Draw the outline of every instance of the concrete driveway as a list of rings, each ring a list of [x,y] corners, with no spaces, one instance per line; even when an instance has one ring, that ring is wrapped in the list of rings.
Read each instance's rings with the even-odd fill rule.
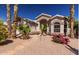
[[[69,46],[68,46],[61,44],[60,44],[53,42],[51,36],[47,36],[49,35],[45,36],[33,35],[32,34],[30,39],[23,40],[18,38],[16,39],[9,39],[13,41],[14,42],[4,45],[0,45],[0,54],[2,55],[6,54],[4,55],[76,55],[78,51],[77,52],[78,46],[78,40],[76,39],[70,39],[70,41]]]

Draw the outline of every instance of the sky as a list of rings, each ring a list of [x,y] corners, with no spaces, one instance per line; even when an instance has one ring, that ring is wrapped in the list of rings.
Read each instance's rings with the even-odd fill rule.
[[[70,15],[69,11],[70,13],[70,4],[19,4],[18,7],[18,16],[22,17],[23,18],[28,18],[34,20],[35,20],[35,16],[36,18],[39,14],[43,13],[48,14],[53,16],[57,14],[65,16],[69,16]],[[0,19],[3,19],[1,20],[6,21],[7,17],[6,16],[7,11],[6,13],[7,9],[6,11],[6,5],[4,4],[0,4]],[[77,20],[78,18],[78,5],[75,5],[75,15],[74,15]],[[11,15],[12,19],[11,20],[13,19],[13,12],[14,8],[13,10],[14,7],[13,6],[15,5],[11,5]]]

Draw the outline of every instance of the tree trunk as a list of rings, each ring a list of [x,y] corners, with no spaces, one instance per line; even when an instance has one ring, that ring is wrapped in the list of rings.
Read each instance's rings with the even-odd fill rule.
[[[8,36],[11,37],[11,22],[10,18],[11,20],[10,9],[10,4],[8,4],[6,5],[7,9],[7,22],[8,32]]]
[[[70,12],[70,37],[73,38],[74,38],[74,5],[71,5]]]
[[[14,6],[14,16],[13,27],[13,38],[16,38],[16,32],[17,22],[18,10],[18,5],[16,3]]]

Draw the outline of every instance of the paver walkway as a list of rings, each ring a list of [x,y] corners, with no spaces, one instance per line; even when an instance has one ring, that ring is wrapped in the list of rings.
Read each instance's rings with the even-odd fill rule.
[[[31,38],[28,40],[14,39],[13,38],[13,43],[8,44],[3,46],[0,46],[0,54],[3,55],[1,54],[5,54],[8,55],[6,54],[11,55],[72,55],[76,54],[75,51],[74,51],[68,47],[64,45],[56,43],[51,41],[52,40],[51,36],[41,36],[41,37],[38,35],[31,35]],[[71,39],[71,42],[68,44],[73,48],[75,48],[75,50],[78,49],[78,40],[76,39]]]

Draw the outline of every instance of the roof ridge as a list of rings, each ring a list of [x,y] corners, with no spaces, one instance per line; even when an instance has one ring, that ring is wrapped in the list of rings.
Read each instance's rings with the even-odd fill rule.
[[[34,18],[37,18],[41,16],[41,15],[45,15],[51,17],[53,16],[45,13],[42,13],[40,14],[36,17]]]
[[[58,16],[65,17],[63,15],[57,14],[53,16]]]

